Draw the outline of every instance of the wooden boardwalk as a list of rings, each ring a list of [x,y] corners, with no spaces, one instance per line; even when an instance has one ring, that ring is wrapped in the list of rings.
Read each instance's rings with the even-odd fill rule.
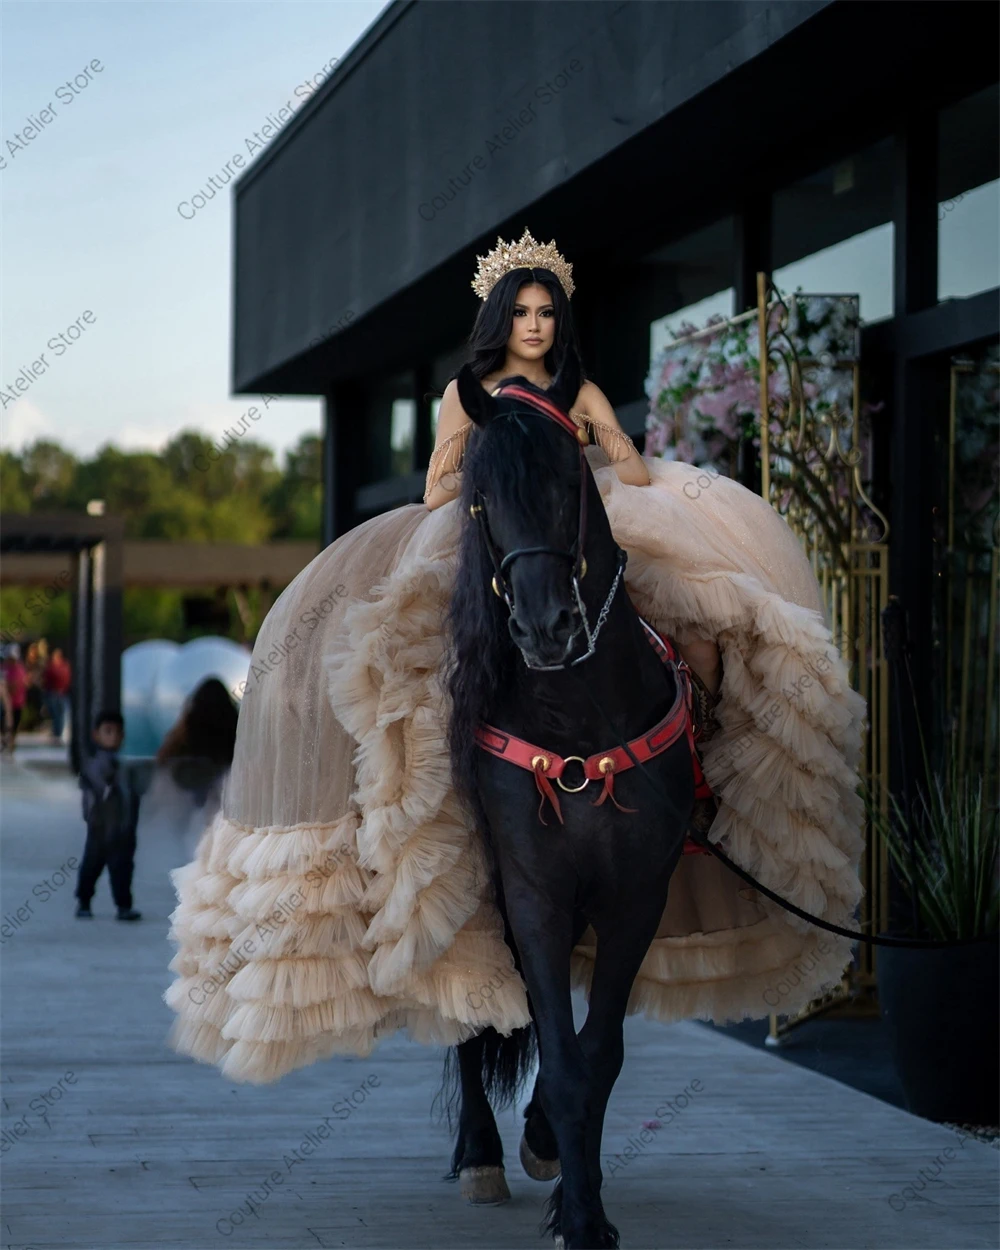
[[[2,1246],[16,1250],[149,1248],[307,1250],[326,1247],[539,1247],[538,1226],[547,1187],[528,1181],[517,1164],[518,1119],[512,1111],[502,1118],[513,1201],[502,1208],[471,1209],[442,1177],[451,1141],[429,1115],[441,1068],[440,1053],[393,1039],[368,1059],[340,1059],[294,1074],[273,1087],[237,1086],[165,1048],[171,1014],[160,999],[169,980],[166,929],[173,898],[165,871],[187,857],[177,837],[163,831],[141,839],[135,899],[145,918],[135,926],[115,922],[106,880],[101,880],[92,923],[73,919],[73,879],[60,884],[58,869],[83,850],[77,792],[71,778],[4,762],[2,795],[3,1187]],[[635,1018],[627,1023],[627,1063],[609,1110],[605,1145],[606,1205],[626,1248],[836,1250],[996,1247],[997,1151],[693,1023],[667,1028]],[[642,1127],[668,1099],[675,1105],[653,1129]],[[351,1109],[346,1100],[367,1081],[367,1096]]]

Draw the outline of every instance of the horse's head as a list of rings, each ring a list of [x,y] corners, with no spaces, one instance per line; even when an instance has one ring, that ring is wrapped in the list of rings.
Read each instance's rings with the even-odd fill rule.
[[[540,668],[566,663],[583,624],[577,590],[586,569],[582,547],[587,526],[585,505],[592,478],[568,413],[581,385],[578,362],[570,355],[549,389],[544,391],[520,378],[507,379],[489,395],[467,365],[460,372],[456,382],[463,407],[481,433],[471,441],[465,464],[462,503],[478,526],[491,566],[494,590],[505,599],[510,609],[508,631],[530,667]]]

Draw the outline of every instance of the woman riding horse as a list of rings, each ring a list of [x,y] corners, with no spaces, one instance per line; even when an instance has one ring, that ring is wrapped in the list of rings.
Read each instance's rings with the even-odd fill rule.
[[[600,1203],[600,1143],[605,1105],[622,1063],[622,1019],[627,1012],[724,1020],[794,1010],[840,977],[851,951],[760,899],[709,855],[682,853],[701,768],[692,750],[693,716],[715,730],[701,742],[712,838],[764,884],[833,923],[849,921],[860,895],[857,872],[861,843],[856,770],[863,710],[822,620],[817,584],[797,540],[766,502],[724,477],[697,488],[698,469],[639,456],[600,390],[582,378],[569,307],[571,265],[527,234],[482,258],[473,286],[484,302],[471,339],[472,360],[445,389],[424,500],[365,522],[329,546],[288,587],[267,617],[254,651],[223,808],[189,865],[176,871],[174,1045],[239,1080],[266,1082],[336,1052],[364,1053],[401,1027],[417,1040],[456,1045],[462,1102],[453,1167],[471,1201],[503,1200],[502,1151],[488,1096],[512,1097],[530,1068],[535,1031],[541,1052],[538,1081],[527,1111],[521,1162],[539,1180],[560,1174],[548,1225],[569,1247],[618,1244]],[[590,990],[590,1013],[577,1034],[569,998],[573,984]]]

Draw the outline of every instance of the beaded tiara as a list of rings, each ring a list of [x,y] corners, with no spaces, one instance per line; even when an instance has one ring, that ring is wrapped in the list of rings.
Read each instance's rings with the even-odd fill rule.
[[[553,240],[546,244],[539,244],[526,228],[519,241],[507,243],[498,236],[497,247],[485,256],[477,256],[478,265],[476,275],[471,284],[473,289],[480,298],[485,301],[495,285],[505,274],[520,268],[544,268],[554,272],[569,299],[575,289],[572,277],[572,267],[559,252]]]

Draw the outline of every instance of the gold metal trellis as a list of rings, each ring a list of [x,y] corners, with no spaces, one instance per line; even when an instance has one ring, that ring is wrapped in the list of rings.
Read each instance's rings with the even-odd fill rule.
[[[758,273],[758,320],[761,494],[784,517],[805,548],[821,590],[829,628],[847,666],[852,685],[866,700],[868,712],[860,770],[864,787],[884,814],[889,804],[889,668],[882,648],[881,613],[888,600],[889,526],[865,487],[866,451],[861,415],[856,297],[798,295],[786,300]],[[866,945],[839,987],[784,1022],[771,1015],[769,1040],[774,1044],[793,1026],[848,999],[865,1010],[874,1010],[875,955]],[[886,849],[876,827],[868,823],[861,868],[864,891],[858,922],[865,932],[878,933],[888,919],[888,870]],[[853,330],[821,358],[813,357],[796,324],[800,307],[825,301],[853,301]],[[852,323],[850,308],[840,320],[849,327]],[[823,379],[837,383],[824,394]]]

